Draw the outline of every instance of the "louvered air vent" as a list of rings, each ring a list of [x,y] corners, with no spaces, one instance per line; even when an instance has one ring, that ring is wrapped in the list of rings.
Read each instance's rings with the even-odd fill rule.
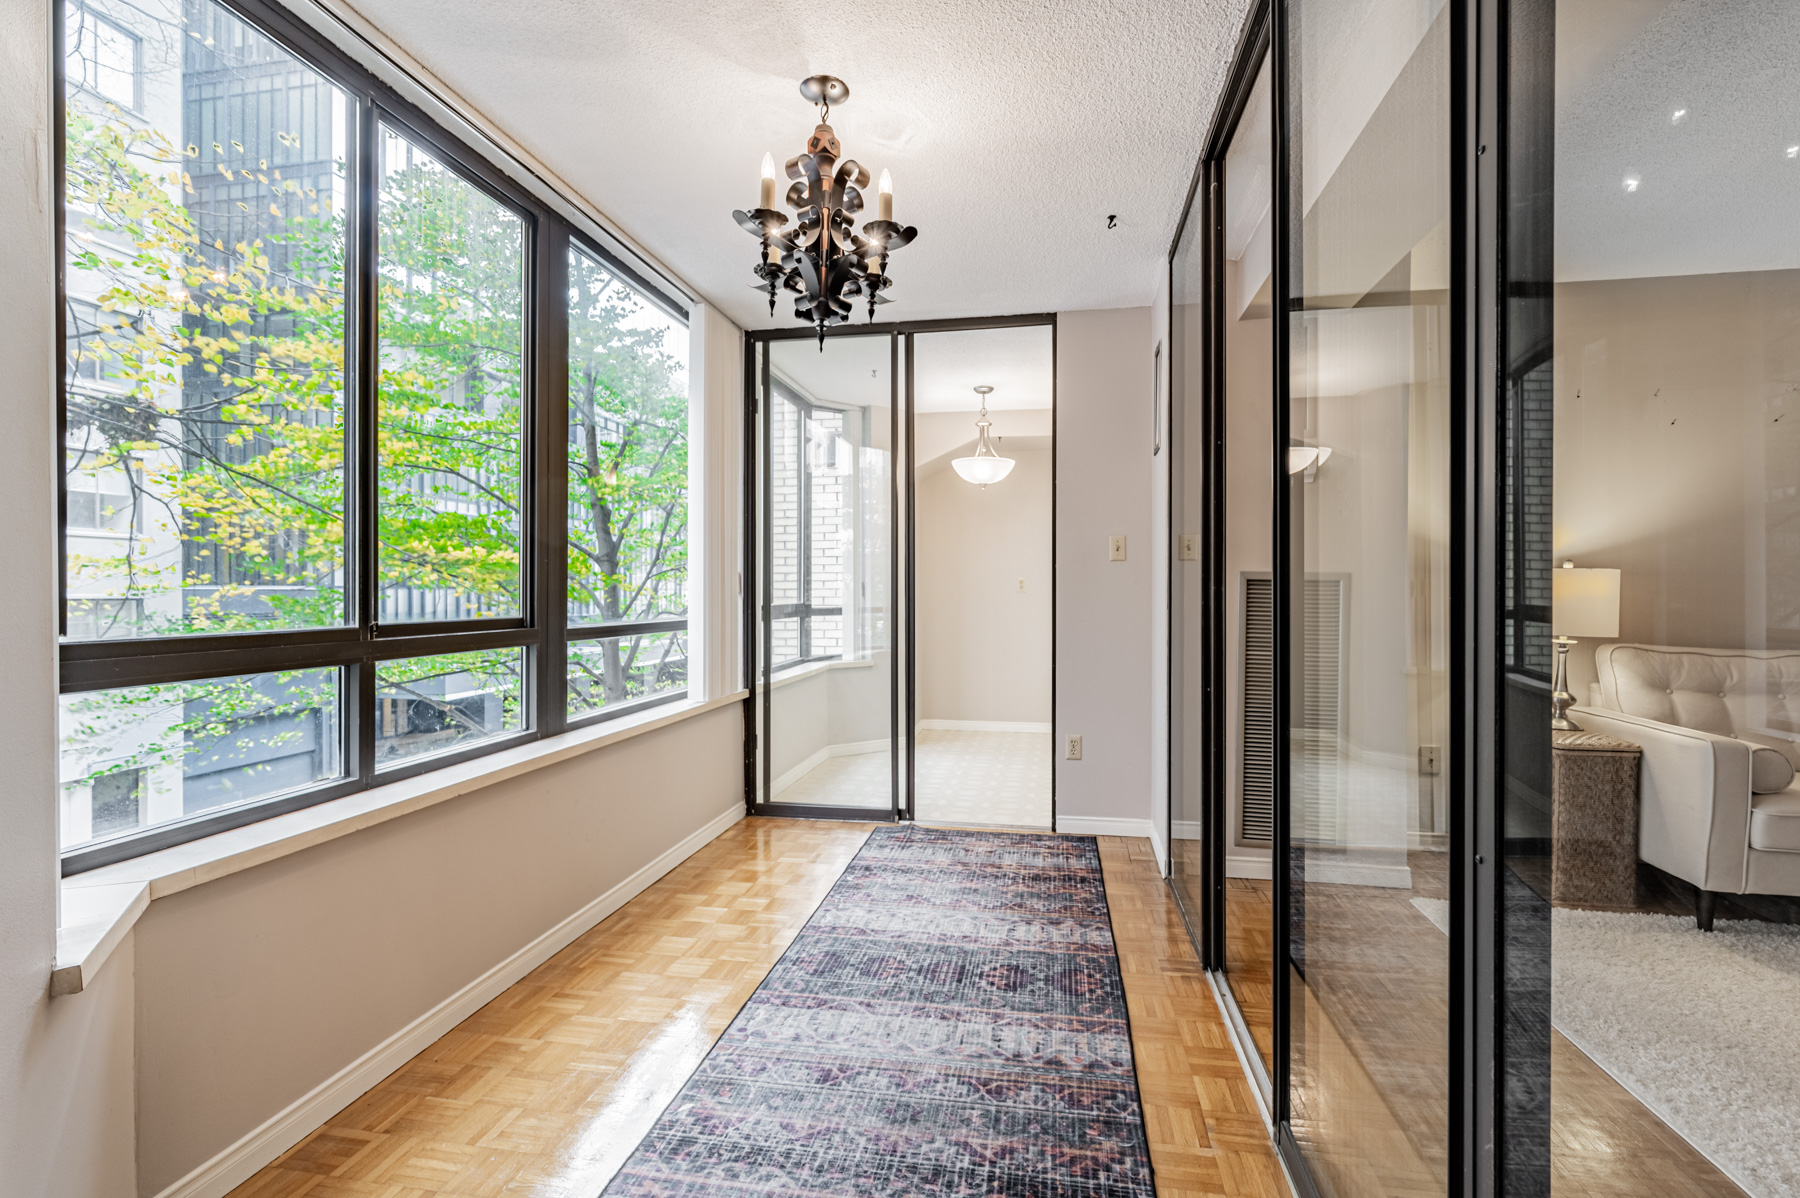
[[[1243,665],[1242,759],[1239,830],[1240,840],[1249,843],[1270,843],[1274,834],[1273,747],[1273,614],[1272,581],[1269,577],[1246,577],[1242,636]]]
[[[1304,757],[1292,780],[1297,800],[1293,833],[1295,841],[1336,843],[1339,830],[1339,758],[1343,732],[1343,578],[1312,578],[1305,582],[1303,692],[1296,696]],[[1274,633],[1272,582],[1268,577],[1244,576],[1245,596],[1242,635],[1243,659],[1242,766],[1239,837],[1245,843],[1269,843],[1274,835],[1273,757],[1276,741],[1273,719],[1273,663]]]

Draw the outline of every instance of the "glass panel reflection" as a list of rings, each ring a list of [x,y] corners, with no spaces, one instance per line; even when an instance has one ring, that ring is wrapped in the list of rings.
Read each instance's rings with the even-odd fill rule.
[[[1575,1198],[1622,1161],[1654,1161],[1648,1192],[1719,1195],[1791,1193],[1800,1170],[1789,1085],[1800,1037],[1792,964],[1800,944],[1800,782],[1800,493],[1800,190],[1800,109],[1789,52],[1800,36],[1800,10],[1791,5],[1666,3],[1626,5],[1530,0],[1509,15],[1506,275],[1503,362],[1504,444],[1503,768],[1506,1059],[1503,1160],[1507,1192]],[[1567,726],[1552,725],[1557,660],[1566,663]],[[1750,1035],[1732,1033],[1731,1011],[1766,1010]]]
[[[1292,1129],[1324,1190],[1341,1194],[1444,1193],[1447,1185],[1449,1074],[1446,816],[1449,389],[1449,9],[1396,3],[1349,7],[1326,0],[1288,0],[1289,173],[1288,460],[1289,816],[1290,1052]]]

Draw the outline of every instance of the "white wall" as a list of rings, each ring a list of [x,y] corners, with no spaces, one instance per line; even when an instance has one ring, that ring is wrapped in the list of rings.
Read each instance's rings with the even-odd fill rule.
[[[834,749],[839,753],[869,751],[870,742],[889,743],[892,737],[891,708],[890,654],[884,651],[867,658],[802,666],[777,680],[772,689],[769,747],[771,781],[776,794],[821,763]]]
[[[980,416],[975,408],[966,411],[917,413],[914,418],[914,468],[922,471],[941,460],[945,462],[971,451],[975,443],[975,423]],[[1046,446],[1053,433],[1053,411],[1048,408],[989,411],[990,435],[997,449],[1005,456],[1013,456],[1005,445],[1019,445],[1022,439],[1035,446],[1040,438]]]
[[[0,509],[9,513],[0,544],[7,566],[0,574],[0,609],[7,613],[7,634],[0,643],[0,759],[7,763],[0,789],[0,1180],[8,1195],[113,1198],[133,1193],[131,947],[120,948],[109,975],[77,1001],[47,998],[55,944],[57,893],[55,805],[55,470],[58,454],[54,415],[56,345],[54,327],[55,246],[51,178],[50,5],[32,0],[0,2],[0,206],[9,233],[0,243],[0,425]]]
[[[1002,450],[1017,463],[1003,482],[983,490],[966,482],[945,463],[921,472],[916,484],[916,560],[917,714],[920,719],[1051,724],[1052,454],[1050,448],[1013,448]]]
[[[1058,817],[1147,821],[1150,816],[1150,703],[1151,641],[1146,613],[1151,610],[1151,308],[1060,312],[1057,333],[1057,417],[1056,800]],[[1127,561],[1108,562],[1108,534],[1128,536]],[[1062,739],[1075,733],[1084,737],[1084,760],[1066,761]]]
[[[715,307],[702,303],[690,311],[690,530],[703,547],[690,563],[690,645],[698,649],[699,666],[690,677],[689,693],[697,698],[711,698],[741,689],[744,671],[738,639],[741,619],[743,333]]]

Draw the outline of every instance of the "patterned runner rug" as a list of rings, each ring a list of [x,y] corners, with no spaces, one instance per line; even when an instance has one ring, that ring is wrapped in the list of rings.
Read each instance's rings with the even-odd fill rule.
[[[919,1195],[1038,1198],[1154,1198],[1150,1161],[1136,1081],[1125,1004],[1096,843],[1092,838],[907,828],[877,828],[796,939],[605,1191],[606,1198],[729,1198],[736,1195],[877,1198]]]

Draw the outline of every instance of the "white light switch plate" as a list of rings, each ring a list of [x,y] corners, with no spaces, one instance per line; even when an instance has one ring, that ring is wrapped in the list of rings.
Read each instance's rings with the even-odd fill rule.
[[[1122,534],[1109,535],[1109,561],[1120,562],[1127,560],[1127,537]]]
[[[1188,561],[1197,560],[1198,537],[1194,534],[1183,534],[1179,536],[1178,552],[1179,560]]]

